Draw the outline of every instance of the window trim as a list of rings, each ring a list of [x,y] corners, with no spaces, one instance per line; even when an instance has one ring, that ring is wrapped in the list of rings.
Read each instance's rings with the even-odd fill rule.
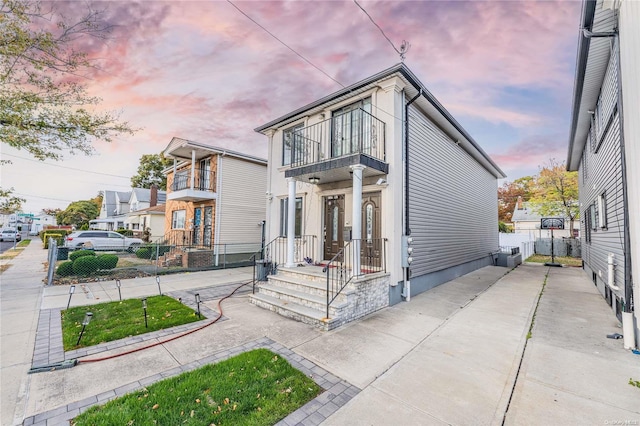
[[[608,228],[607,215],[606,190],[598,196],[597,204],[598,202],[598,209],[599,213],[598,220],[598,228],[605,230]]]
[[[280,198],[280,236],[287,237],[288,227],[288,197]],[[303,197],[296,197],[296,209],[295,236],[297,238],[302,236],[303,223],[302,225],[304,203],[303,202]],[[299,208],[297,207],[299,202]]]
[[[300,130],[304,127],[304,123],[298,123],[283,130],[282,135],[282,165],[287,166],[291,165],[294,161],[295,147],[295,139],[291,144],[288,150],[289,154],[288,163],[286,156],[287,151],[286,147],[287,135],[290,134],[293,136],[293,134],[296,130]],[[299,148],[298,151],[302,151]]]
[[[186,221],[186,210],[184,209],[178,209],[180,210],[176,210],[172,211],[172,214],[171,229],[185,229]],[[181,227],[177,226],[182,222],[182,226]],[[181,218],[179,216],[180,213],[182,213]]]

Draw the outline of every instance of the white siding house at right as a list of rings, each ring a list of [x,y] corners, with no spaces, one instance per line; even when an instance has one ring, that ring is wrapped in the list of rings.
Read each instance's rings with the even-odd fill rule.
[[[635,1],[586,0],[583,4],[580,26],[570,139],[567,162],[567,170],[578,171],[579,177],[582,254],[584,269],[623,325],[625,348],[637,346],[638,327],[637,304],[640,299],[638,287],[640,274],[640,178],[637,171],[640,160],[640,91],[638,81],[640,74],[640,3]]]

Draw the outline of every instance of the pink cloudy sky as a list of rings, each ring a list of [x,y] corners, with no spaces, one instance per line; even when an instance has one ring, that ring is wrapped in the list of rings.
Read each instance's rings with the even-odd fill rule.
[[[229,4],[221,1],[110,1],[94,5],[107,8],[106,21],[116,26],[108,43],[86,42],[86,48],[101,66],[87,82],[90,93],[102,97],[104,109],[121,111],[121,118],[142,129],[133,136],[120,137],[112,143],[95,142],[96,156],[66,155],[64,161],[36,163],[18,157],[29,158],[28,153],[2,147],[3,157],[14,162],[2,168],[2,187],[12,187],[27,200],[25,211],[37,212],[44,207],[65,207],[70,201],[91,198],[101,189],[126,190],[142,154],[161,152],[174,136],[265,157],[267,138],[252,131],[257,126],[339,89],[339,85],[301,60]],[[508,180],[536,173],[540,164],[553,157],[563,161],[566,155],[580,6],[579,1],[376,1],[360,2],[397,46],[405,39],[411,43],[406,64],[508,175]],[[397,54],[360,9],[352,1],[326,1],[252,2],[238,1],[236,5],[342,84],[348,85],[399,62]],[[73,9],[83,3],[73,2],[62,6]]]

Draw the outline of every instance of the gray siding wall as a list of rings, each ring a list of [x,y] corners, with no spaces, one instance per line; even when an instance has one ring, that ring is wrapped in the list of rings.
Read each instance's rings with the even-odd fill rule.
[[[617,97],[617,55],[612,54],[603,83],[596,113],[592,125],[590,136],[593,140],[586,143],[579,169],[579,177],[580,219],[583,259],[589,269],[597,274],[597,286],[603,294],[607,278],[607,255],[612,252],[615,256],[616,267],[615,274],[616,284],[622,288],[616,295],[620,298],[624,298],[624,228],[623,205],[623,188],[621,162],[619,118],[616,109]],[[589,231],[585,228],[591,204],[596,204],[596,222],[591,230],[591,242],[586,242],[586,236]],[[605,193],[606,212],[599,211],[597,207],[599,195]],[[598,226],[598,216],[605,213],[607,226],[604,230]],[[609,119],[612,123],[607,127]]]
[[[221,174],[221,179],[219,191],[220,199],[216,207],[220,209],[220,231],[218,244],[227,244],[250,243],[258,244],[258,248],[261,241],[261,227],[259,223],[265,219],[266,215],[265,195],[267,171],[267,166],[231,157],[222,157]],[[248,248],[236,247],[240,250],[252,250],[256,247],[250,246]]]
[[[409,112],[409,169],[410,227],[414,242],[414,260],[411,266],[412,278],[449,268],[483,258],[489,260],[490,253],[498,248],[497,179],[423,115],[417,107],[411,104]]]

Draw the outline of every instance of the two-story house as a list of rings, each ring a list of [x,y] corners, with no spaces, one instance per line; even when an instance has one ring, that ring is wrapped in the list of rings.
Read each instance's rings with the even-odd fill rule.
[[[134,212],[166,203],[166,192],[158,190],[154,187],[150,189],[142,188],[134,188],[130,191],[120,191],[104,190],[101,209],[98,218],[94,219],[89,222],[92,229],[110,230],[124,229],[145,231],[139,225],[138,215]],[[153,232],[162,234],[162,230],[156,230]]]
[[[163,152],[164,157],[173,159],[173,165],[165,170],[167,177],[167,200],[165,208],[165,241],[172,246],[187,248],[200,253],[185,256],[181,261],[185,266],[192,266],[188,257],[198,258],[199,267],[218,266],[226,255],[250,255],[260,250],[265,213],[265,195],[267,175],[267,160],[218,147],[174,137]]]
[[[498,247],[497,180],[506,176],[474,140],[404,64],[398,64],[254,129],[269,139],[267,194],[267,260],[277,264],[277,270],[252,298],[253,303],[324,328],[331,328],[388,305],[396,303],[466,273],[492,263],[492,254]]]
[[[585,0],[582,7],[567,165],[568,171],[579,171],[579,189],[583,267],[623,325],[624,347],[629,348],[637,346],[640,333],[637,306],[640,296],[640,171],[640,64],[640,3],[626,0]]]

